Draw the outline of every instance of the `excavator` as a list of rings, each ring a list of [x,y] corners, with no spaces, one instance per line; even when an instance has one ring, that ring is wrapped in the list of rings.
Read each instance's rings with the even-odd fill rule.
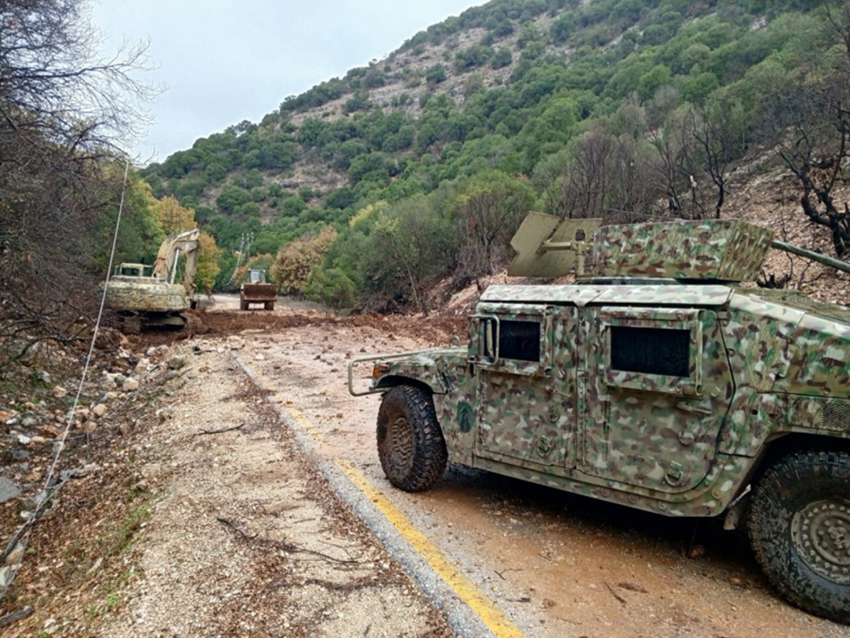
[[[137,333],[144,328],[165,328],[180,329],[186,326],[187,320],[183,312],[195,307],[194,290],[194,281],[197,265],[200,232],[197,228],[171,235],[162,242],[153,266],[136,263],[120,263],[115,270],[106,288],[106,304],[113,312],[116,326],[125,333]],[[182,283],[175,283],[181,256],[186,257]]]

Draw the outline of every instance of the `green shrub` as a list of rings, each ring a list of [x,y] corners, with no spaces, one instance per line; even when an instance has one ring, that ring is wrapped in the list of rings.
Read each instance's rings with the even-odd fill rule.
[[[304,291],[305,296],[309,299],[326,305],[338,310],[353,307],[356,300],[356,285],[340,268],[331,268],[327,270],[320,268],[313,268]]]
[[[446,80],[447,76],[445,68],[442,64],[437,64],[427,68],[425,79],[430,84],[437,84]]]
[[[513,57],[511,50],[505,46],[496,51],[491,61],[491,68],[496,69],[504,68],[512,63]]]

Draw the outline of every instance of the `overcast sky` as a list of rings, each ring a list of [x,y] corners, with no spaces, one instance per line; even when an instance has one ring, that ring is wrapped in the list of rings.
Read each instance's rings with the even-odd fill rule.
[[[418,31],[472,6],[484,4],[483,0],[206,0],[94,0],[92,20],[107,38],[104,52],[114,52],[124,38],[134,41],[150,39],[149,58],[159,68],[143,75],[146,80],[169,87],[150,108],[155,120],[144,141],[131,151],[138,161],[162,160],[175,151],[190,148],[195,140],[246,119],[257,122],[267,113],[277,108],[286,96],[303,92],[318,83],[390,53]]]

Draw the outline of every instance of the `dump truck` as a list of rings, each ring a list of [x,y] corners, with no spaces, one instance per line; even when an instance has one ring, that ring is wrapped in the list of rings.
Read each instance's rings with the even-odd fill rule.
[[[428,489],[441,478],[448,461],[670,517],[722,517],[724,529],[746,528],[755,556],[770,581],[784,597],[808,612],[845,624],[850,622],[850,309],[793,291],[753,287],[771,247],[786,250],[850,272],[850,265],[773,239],[771,231],[739,220],[683,221],[600,227],[598,220],[571,221],[533,213],[523,223],[511,244],[518,253],[509,275],[558,278],[578,265],[575,285],[494,285],[486,289],[468,323],[468,343],[434,350],[357,358],[348,366],[349,391],[355,395],[382,393],[376,431],[378,458],[391,485],[412,492]],[[355,387],[354,367],[369,363],[372,383],[366,391]]]
[[[242,283],[240,289],[240,309],[244,311],[250,309],[250,304],[263,304],[264,310],[274,310],[275,303],[277,300],[277,288],[275,284],[265,282],[265,271],[262,270],[250,269],[247,275],[247,281]]]
[[[135,333],[146,327],[183,328],[187,322],[185,311],[194,306],[194,279],[197,268],[197,256],[199,248],[199,229],[172,234],[164,240],[159,249],[155,263],[151,266],[137,263],[122,263],[117,266],[106,287],[106,306],[112,310],[113,319],[119,329],[129,333]],[[176,283],[180,256],[186,257],[182,283]]]

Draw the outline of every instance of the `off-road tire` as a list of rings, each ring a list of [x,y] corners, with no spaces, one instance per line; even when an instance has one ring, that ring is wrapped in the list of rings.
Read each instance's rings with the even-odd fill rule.
[[[752,499],[748,527],[750,539],[756,558],[769,579],[782,595],[807,612],[841,623],[850,624],[850,494],[850,454],[843,452],[801,451],[782,458],[766,471],[759,482]]]
[[[442,478],[447,462],[447,450],[437,418],[431,396],[421,388],[405,385],[394,387],[385,394],[379,410],[377,424],[377,439],[380,462],[385,474],[392,485],[405,491],[414,492],[427,490]]]
[[[249,304],[248,302],[244,300],[240,300],[240,309],[241,311],[245,311],[249,310]]]
[[[273,302],[264,302],[264,309],[267,311],[273,311],[274,309],[275,302],[271,301]]]

